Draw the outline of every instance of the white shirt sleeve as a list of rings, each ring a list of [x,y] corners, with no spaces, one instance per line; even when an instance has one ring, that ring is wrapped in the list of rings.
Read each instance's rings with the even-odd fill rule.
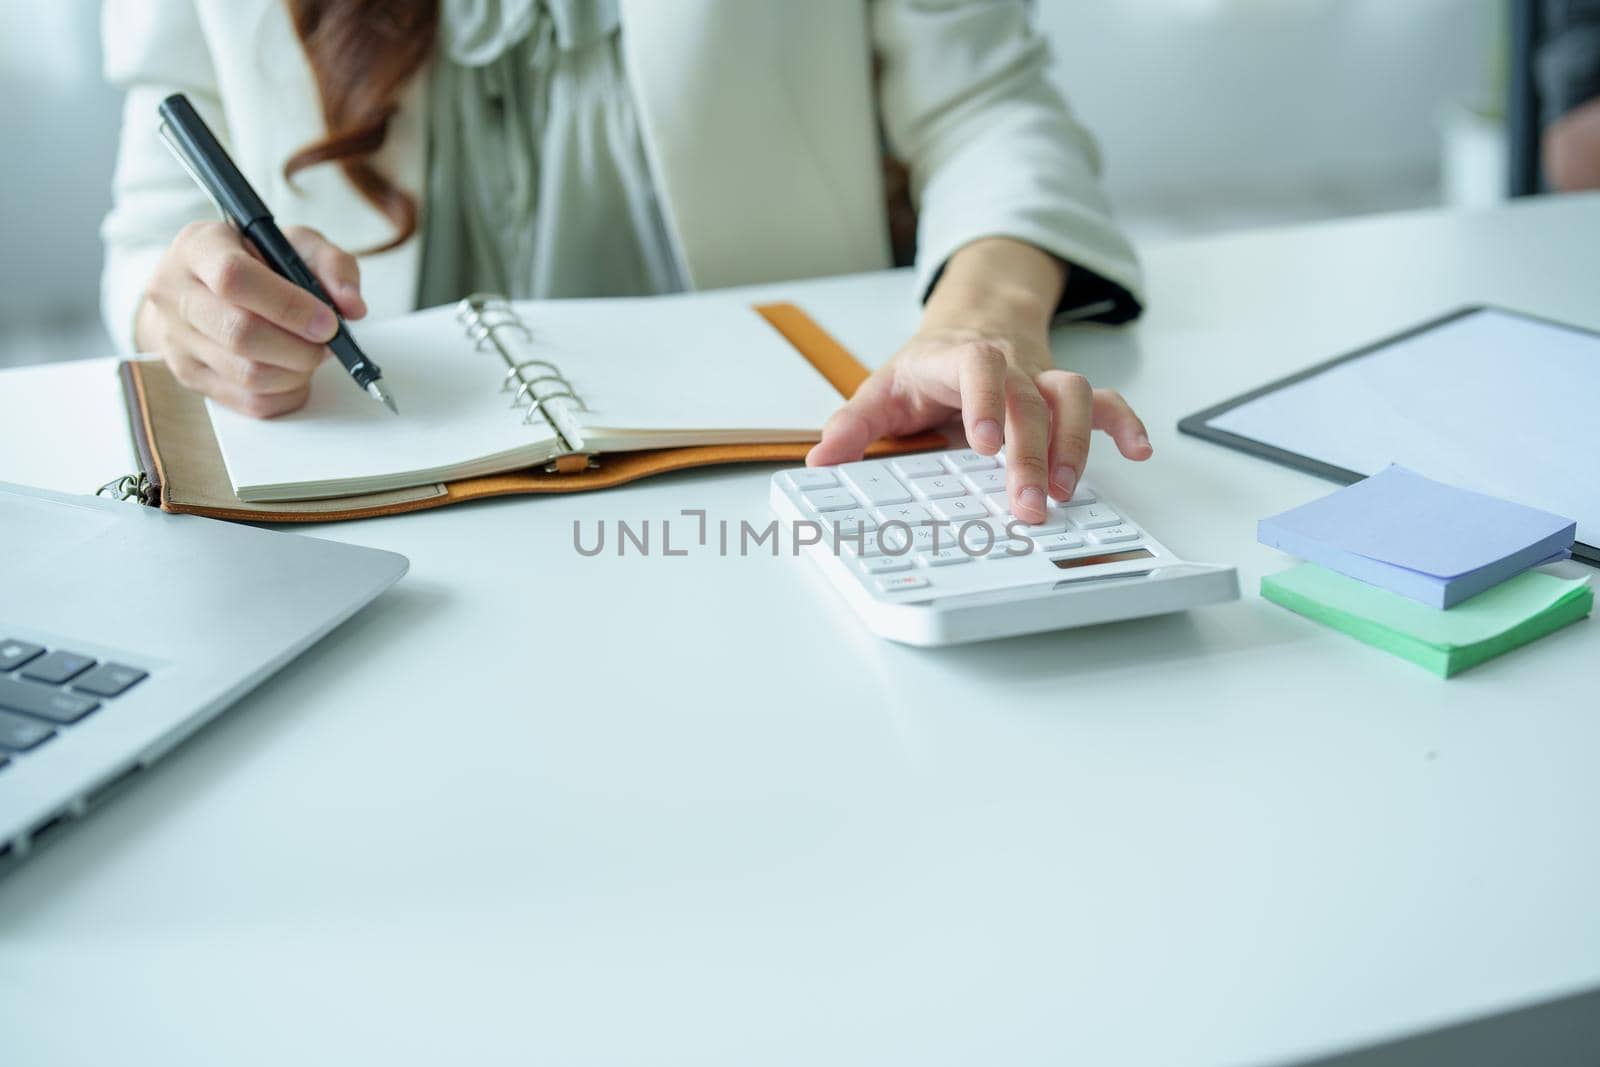
[[[1074,266],[1067,299],[1076,291],[1117,305],[1094,318],[1119,322],[1139,313],[1143,278],[1132,246],[1112,219],[1109,203],[1098,181],[1100,158],[1096,143],[1045,75],[1050,55],[1045,39],[1030,25],[1022,0],[873,0],[872,31],[881,66],[879,99],[890,150],[909,166],[919,219],[916,271],[920,293],[926,294],[946,261],[959,247],[985,236],[1004,236],[1026,241]]]

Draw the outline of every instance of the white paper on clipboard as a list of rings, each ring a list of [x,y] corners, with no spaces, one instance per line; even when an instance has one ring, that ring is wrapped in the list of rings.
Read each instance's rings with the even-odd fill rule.
[[[1209,427],[1351,471],[1369,475],[1395,462],[1437,480],[1551,511],[1577,521],[1577,541],[1600,545],[1600,336],[1497,309],[1481,309],[1335,365],[1322,372],[1249,401],[1207,420]]]

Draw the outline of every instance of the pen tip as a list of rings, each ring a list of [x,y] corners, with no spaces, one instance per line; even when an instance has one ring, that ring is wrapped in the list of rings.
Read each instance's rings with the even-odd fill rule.
[[[394,401],[381,387],[376,380],[367,384],[366,389],[373,398],[384,404],[392,413],[398,415],[398,410]]]

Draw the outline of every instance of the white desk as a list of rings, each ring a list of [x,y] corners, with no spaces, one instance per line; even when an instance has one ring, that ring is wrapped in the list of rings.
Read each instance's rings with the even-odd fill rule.
[[[867,636],[809,568],[786,558],[581,558],[572,548],[573,521],[674,518],[682,507],[765,521],[766,468],[685,474],[598,495],[509,500],[313,531],[407,554],[413,570],[397,589],[149,773],[124,796],[0,882],[0,1061],[41,1063],[1042,1064],[1274,1064],[1600,985],[1600,855],[1597,851],[1600,623],[1585,622],[1448,683],[1258,600],[1255,586],[1286,559],[1254,544],[1254,520],[1328,490],[1320,481],[1175,434],[1180,415],[1448,308],[1486,299],[1600,328],[1600,197],[1465,216],[1418,214],[1151,248],[1152,312],[1132,332],[1078,332],[1063,340],[1070,363],[1129,394],[1149,422],[1157,458],[1142,471],[1096,446],[1095,475],[1181,553],[1240,565],[1244,601],[1187,615],[936,652],[901,648]],[[124,427],[108,360],[0,374],[0,478],[83,491],[129,469]],[[911,319],[892,275],[878,299],[819,303],[818,317],[873,363]]]

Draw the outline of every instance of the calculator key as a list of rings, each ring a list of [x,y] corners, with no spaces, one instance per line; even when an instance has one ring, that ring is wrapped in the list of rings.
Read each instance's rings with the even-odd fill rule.
[[[927,508],[919,504],[913,503],[905,503],[876,508],[876,514],[880,522],[896,521],[912,525],[929,522],[933,517]]]
[[[910,556],[898,557],[879,555],[857,559],[856,564],[861,571],[868,575],[879,575],[910,570],[915,566]]]
[[[973,562],[974,557],[958,546],[943,548],[936,552],[919,553],[918,562],[922,565],[928,567],[939,567]]]
[[[1138,540],[1141,535],[1137,528],[1124,524],[1092,530],[1090,535],[1096,543],[1105,544],[1121,543]]]
[[[805,504],[812,512],[817,513],[858,508],[860,504],[850,492],[841,488],[834,488],[805,492],[802,497]]]
[[[973,551],[984,549],[995,541],[1005,541],[1007,534],[994,521],[983,516],[952,521],[949,530],[950,540]]]
[[[1032,558],[1036,558],[1039,553],[1036,543],[1002,538],[981,558],[987,561]]]
[[[841,539],[837,549],[837,554],[844,558],[856,562],[869,558],[880,556],[884,554],[877,538],[877,531],[869,531],[857,542],[855,538]]]
[[[0,710],[0,750],[19,751],[26,751],[49,739],[55,732],[54,728],[37,720]]]
[[[909,479],[939,475],[946,472],[937,455],[923,455],[902,457],[893,461],[892,466],[902,478]]]
[[[858,554],[863,557],[869,557],[882,555],[903,556],[911,550],[912,535],[910,527],[888,526],[881,526],[866,536]]]
[[[878,579],[877,585],[880,590],[886,593],[896,593],[926,588],[931,584],[927,578],[914,574],[902,574]]]
[[[999,529],[991,522],[985,522],[979,518],[968,518],[967,522],[951,523],[949,540],[950,544],[968,555],[979,555],[992,549],[997,542],[1005,541],[1005,531]],[[941,537],[939,547],[943,547],[947,537]]]
[[[1036,538],[1066,531],[1069,525],[1066,509],[1049,504],[1046,508],[1046,517],[1044,522],[1036,524],[1019,523],[1016,527],[1017,533]],[[1007,522],[1015,516],[1007,516]]]
[[[1069,501],[1060,501],[1052,495],[1051,499],[1063,504],[1069,503],[1075,505],[1097,503],[1098,497],[1094,490],[1081,485],[1076,487]]]
[[[99,705],[95,700],[45,685],[14,678],[0,678],[0,709],[22,713],[58,723],[71,723],[77,721],[96,709]]]
[[[785,472],[782,476],[783,480],[793,491],[802,492],[838,487],[839,482],[833,470],[818,468],[805,468]]]
[[[879,506],[907,502],[912,499],[911,493],[890,470],[886,464],[875,462],[848,463],[839,469],[844,480],[866,499],[868,505]]]
[[[0,672],[13,670],[44,653],[43,646],[16,640],[8,639],[0,642]]]
[[[55,651],[35,660],[19,672],[21,677],[51,684],[61,684],[82,673],[94,665],[96,661],[91,657],[65,651]]]
[[[932,523],[911,526],[909,529],[892,525],[881,528],[878,532],[883,554],[890,555],[903,554],[908,551],[923,552],[950,546],[955,542],[955,535],[948,524]]]
[[[1061,509],[1078,529],[1092,529],[1117,525],[1123,522],[1122,517],[1107,505],[1097,503],[1081,505],[1077,504],[1069,505]]]
[[[919,494],[929,500],[966,495],[967,490],[958,478],[949,475],[913,479],[913,485]]]
[[[965,449],[948,453],[945,457],[945,461],[953,472],[959,473],[994,469],[1000,465],[996,457],[988,456],[983,456],[970,449]]]
[[[146,678],[147,671],[116,663],[103,663],[78,678],[71,684],[74,690],[104,697],[114,697]]]
[[[932,510],[938,517],[955,522],[978,518],[987,518],[989,513],[979,497],[973,496],[960,496],[940,499],[932,503]]]
[[[854,538],[861,532],[873,529],[877,526],[877,520],[864,509],[856,508],[847,510],[827,512],[819,516],[818,521],[823,528],[825,540],[830,537],[847,538]]]
[[[1084,536],[1073,532],[1064,532],[1046,536],[1039,539],[1037,545],[1039,550],[1046,553],[1081,548],[1086,544]]]
[[[974,471],[966,474],[965,479],[974,492],[981,494],[995,492],[1005,492],[1005,471],[997,468],[993,469]]]

